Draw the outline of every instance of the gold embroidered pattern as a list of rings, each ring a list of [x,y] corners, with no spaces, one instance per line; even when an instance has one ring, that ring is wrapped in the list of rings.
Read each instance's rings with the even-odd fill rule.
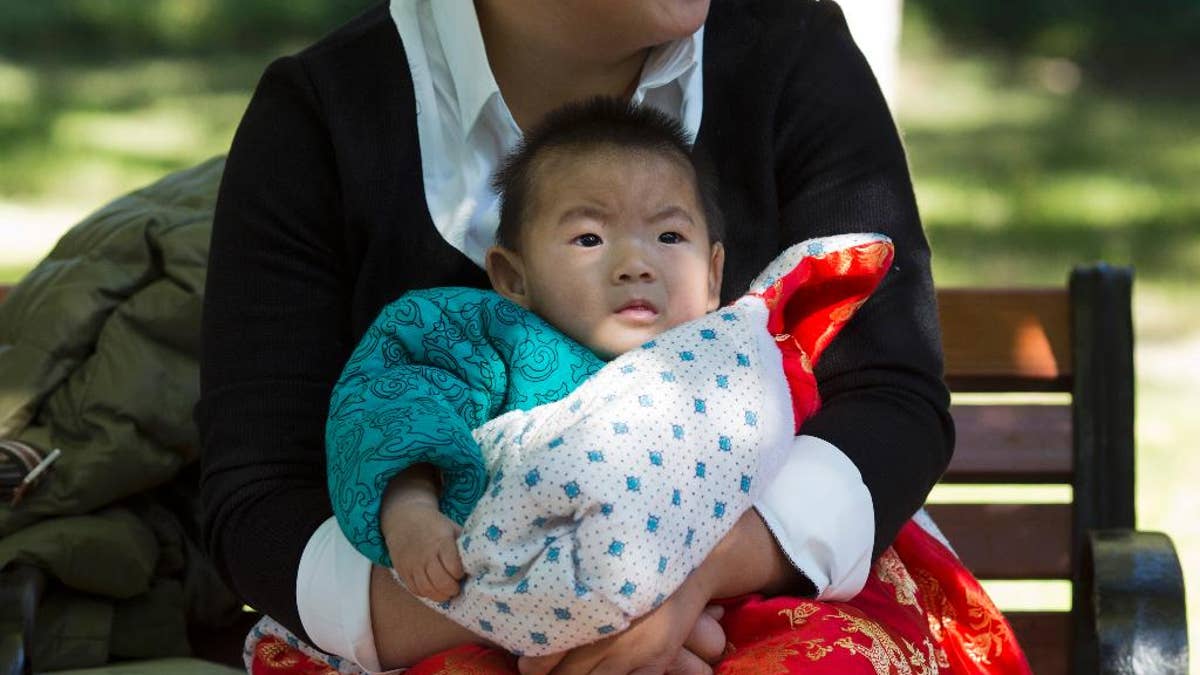
[[[931,632],[937,641],[942,642],[950,634],[957,632],[961,637],[961,643],[967,656],[977,664],[990,665],[993,659],[1003,655],[1005,643],[1014,639],[1007,624],[1002,621],[993,621],[992,603],[978,587],[967,587],[965,601],[968,607],[966,621],[960,621],[958,613],[950,602],[937,580],[927,573],[919,571],[916,576],[916,582],[927,605],[927,617]]]
[[[831,311],[829,317],[833,321],[839,323],[844,323],[850,320],[860,307],[865,303],[866,299],[847,303]]]
[[[774,638],[745,648],[737,652],[737,658],[722,663],[716,671],[722,675],[783,675],[789,672],[786,664],[787,658],[800,654],[794,647],[797,641],[793,634],[785,633]]]
[[[822,620],[837,622],[844,635],[830,644],[825,637],[802,639],[803,632],[784,633],[759,643],[737,649],[728,644],[724,656],[733,657],[723,661],[716,671],[721,675],[775,674],[788,672],[786,662],[789,657],[801,655],[811,662],[822,661],[840,649],[852,657],[863,657],[877,675],[935,675],[950,667],[948,656],[931,640],[925,637],[919,646],[901,636],[898,642],[879,624],[850,606],[844,609],[825,604],[836,613],[821,615]],[[779,610],[778,614],[787,617],[790,628],[802,628],[810,618],[823,612],[817,603],[807,602],[790,609]]]
[[[891,245],[883,242],[874,242],[864,246],[856,247],[855,252],[858,260],[872,269],[879,269],[892,253],[892,249]]]
[[[836,268],[838,276],[843,276],[847,274],[854,263],[856,255],[847,255],[843,252],[839,251],[836,260]],[[851,249],[852,253],[855,249]]]
[[[993,613],[990,609],[990,600],[978,587],[968,587],[966,594],[968,609],[967,623],[971,632],[965,635],[965,645],[969,655],[976,663],[991,664],[990,659],[1001,656],[1006,641],[1013,639],[1005,622],[1001,621],[993,621]]]
[[[805,624],[807,619],[819,611],[819,607],[814,603],[802,603],[790,609],[779,610],[778,614],[786,616],[788,619],[790,629],[794,629]]]
[[[824,645],[824,638],[814,638],[816,639],[805,640],[798,643],[808,648],[804,655],[811,661],[817,661],[825,657],[833,651],[833,647]]]
[[[814,373],[811,359],[809,355],[794,336],[788,333],[782,333],[774,336],[774,340],[779,343],[790,341],[792,345],[798,353],[799,357],[799,361],[803,372],[810,374]]]
[[[861,655],[869,661],[878,675],[887,675],[894,672],[900,675],[936,675],[939,667],[934,659],[927,659],[922,651],[907,640],[902,639],[905,648],[900,647],[883,628],[872,620],[837,609],[838,617],[830,616],[826,619],[840,619],[847,624],[841,629],[849,635],[835,641],[835,645],[844,649],[855,655]],[[854,641],[850,635],[860,634],[871,641],[867,646]],[[933,645],[927,638],[924,645],[932,652]]]
[[[918,587],[897,553],[889,547],[879,558],[874,568],[877,578],[882,582],[894,587],[896,600],[900,605],[918,607],[917,597]]]
[[[782,279],[777,279],[771,286],[769,290],[760,295],[764,301],[768,311],[774,311],[782,295]]]
[[[303,657],[299,650],[293,648],[277,638],[267,638],[259,642],[255,649],[259,662],[264,666],[273,670],[284,670],[291,669],[299,665]],[[326,672],[335,673],[331,668]]]

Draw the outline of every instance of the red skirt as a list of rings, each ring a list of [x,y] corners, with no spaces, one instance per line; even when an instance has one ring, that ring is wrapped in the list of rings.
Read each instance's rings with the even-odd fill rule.
[[[720,602],[727,608],[722,622],[729,644],[716,672],[723,675],[820,674],[910,675],[998,673],[1026,674],[1031,672],[1010,626],[975,579],[943,544],[911,521],[901,531],[893,545],[878,559],[862,592],[848,602],[823,602],[796,597],[749,595]],[[254,645],[249,661],[252,675],[336,675],[347,671],[308,654],[276,636],[265,636]],[[467,644],[432,656],[406,671],[411,675],[464,673],[516,675],[516,659],[498,650]]]

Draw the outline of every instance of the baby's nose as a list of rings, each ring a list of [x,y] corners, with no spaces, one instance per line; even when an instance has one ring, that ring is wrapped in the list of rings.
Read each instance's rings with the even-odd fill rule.
[[[616,279],[621,282],[646,281],[651,281],[655,279],[655,273],[653,268],[643,256],[635,254],[631,254],[626,256],[616,268]]]
[[[622,281],[632,281],[636,280],[643,281],[648,281],[653,280],[654,276],[652,272],[648,268],[640,271],[626,271],[619,274],[618,279]]]

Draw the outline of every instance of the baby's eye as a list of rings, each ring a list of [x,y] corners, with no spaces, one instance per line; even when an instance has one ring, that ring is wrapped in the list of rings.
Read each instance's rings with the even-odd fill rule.
[[[665,232],[659,235],[658,239],[661,243],[670,244],[674,244],[682,242],[684,240],[681,234],[674,232]]]
[[[602,242],[601,238],[597,235],[593,233],[589,233],[578,236],[574,239],[574,243],[584,247],[592,247],[599,246]]]

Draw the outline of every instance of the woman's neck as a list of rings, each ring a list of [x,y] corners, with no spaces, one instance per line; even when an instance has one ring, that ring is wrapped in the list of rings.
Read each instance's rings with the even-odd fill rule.
[[[554,39],[539,39],[539,29],[522,22],[519,13],[508,11],[504,4],[479,1],[475,4],[491,70],[506,104],[520,128],[528,129],[539,122],[545,114],[569,102],[601,95],[629,97],[651,48],[613,49],[603,54],[595,54],[571,44],[560,34]]]

